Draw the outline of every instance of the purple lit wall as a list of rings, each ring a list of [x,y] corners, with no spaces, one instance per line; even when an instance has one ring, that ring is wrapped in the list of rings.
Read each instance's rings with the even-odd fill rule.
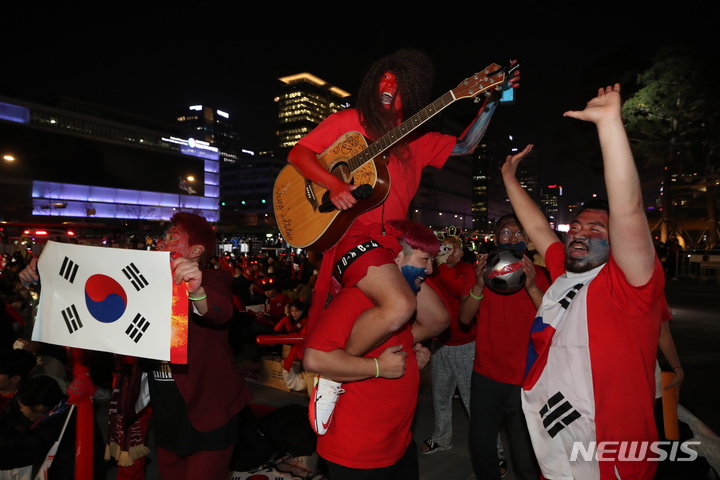
[[[87,217],[89,208],[95,210],[93,217],[158,220],[168,220],[178,210],[194,210],[211,222],[219,222],[219,207],[217,198],[152,192],[37,181],[33,181],[32,195],[33,199],[33,215]],[[219,190],[218,187],[206,186],[206,194],[212,196],[207,190],[212,189]]]
[[[0,102],[0,119],[14,122],[27,124],[30,120],[30,110],[25,107]]]

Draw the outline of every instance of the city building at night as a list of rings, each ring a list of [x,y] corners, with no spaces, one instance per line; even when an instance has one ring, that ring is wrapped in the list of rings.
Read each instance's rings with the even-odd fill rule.
[[[561,206],[562,186],[555,184],[542,188],[541,204],[541,208],[552,228],[556,230],[560,222],[559,218],[559,214]]]
[[[472,206],[473,228],[481,233],[492,233],[496,220],[504,215],[512,212],[512,207],[507,196],[501,174],[501,169],[508,155],[517,152],[519,148],[511,135],[503,128],[501,124],[491,123],[490,128],[473,155],[472,168]],[[540,203],[538,183],[538,152],[534,149],[519,165],[517,176],[521,184],[536,204]]]
[[[279,78],[280,83],[280,91],[275,100],[277,104],[278,118],[278,126],[276,134],[276,145],[278,156],[284,156],[299,140],[310,132],[321,122],[331,114],[347,108],[350,94],[309,73],[306,72]]]
[[[195,137],[181,126],[152,120],[80,101],[59,97],[51,104],[39,104],[0,96],[0,143],[4,160],[0,164],[0,221],[49,221],[56,216],[68,221],[87,221],[91,219],[167,220],[178,210],[200,213],[211,222],[219,221],[220,171],[221,151],[205,139],[205,135]]]

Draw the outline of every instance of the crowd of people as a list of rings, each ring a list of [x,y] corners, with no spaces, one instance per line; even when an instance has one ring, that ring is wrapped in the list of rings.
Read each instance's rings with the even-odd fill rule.
[[[501,173],[515,213],[496,219],[493,248],[510,251],[522,259],[525,287],[508,294],[491,289],[484,276],[488,255],[468,256],[458,230],[439,241],[432,229],[404,219],[425,167],[441,168],[449,156],[471,153],[481,140],[499,100],[491,95],[459,138],[419,129],[388,150],[389,192],[383,204],[360,215],[336,245],[311,262],[305,255],[215,256],[216,238],[208,222],[197,214],[177,213],[156,247],[177,254],[172,262],[173,282],[187,285],[190,310],[187,365],[116,357],[109,439],[97,451],[118,461],[118,478],[143,478],[147,421],[153,420],[160,478],[226,478],[235,451],[249,449],[241,434],[254,421],[250,392],[233,359],[256,335],[297,334],[304,339],[290,355],[316,376],[308,417],[317,435],[317,450],[332,480],[419,479],[418,454],[436,454],[452,448],[452,399],[457,389],[470,421],[470,451],[476,478],[499,479],[509,470],[503,451],[511,451],[517,479],[654,478],[658,462],[572,457],[573,448],[609,442],[651,442],[659,440],[654,414],[657,342],[677,375],[667,388],[681,388],[683,373],[665,322],[669,317],[663,294],[664,278],[643,211],[638,177],[620,116],[619,85],[601,88],[583,111],[568,111],[564,115],[596,125],[602,149],[609,202],[588,202],[574,220],[563,244],[515,177],[517,165],[533,147],[508,157]],[[12,327],[0,353],[0,470],[28,469],[37,474],[72,407],[96,392],[91,366],[97,358],[90,352],[46,346],[16,338]],[[422,52],[403,50],[377,61],[365,76],[357,107],[330,116],[292,150],[288,160],[304,177],[325,188],[335,209],[350,210],[357,203],[352,186],[319,167],[316,157],[346,132],[355,129],[375,141],[419,111],[428,101],[434,68]],[[432,436],[416,444],[410,431],[418,395],[420,370],[431,363],[435,428]],[[8,270],[2,293],[16,296],[22,309],[22,289],[41,284],[35,261],[20,260]],[[51,478],[72,478],[74,430],[70,428],[50,470]],[[519,71],[509,69],[505,89],[518,86]],[[504,445],[499,433],[505,423],[509,442]],[[98,459],[96,473],[102,476],[103,458]]]

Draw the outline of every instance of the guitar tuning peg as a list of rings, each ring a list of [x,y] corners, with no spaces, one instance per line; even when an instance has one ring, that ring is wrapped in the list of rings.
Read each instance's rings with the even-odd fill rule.
[[[473,100],[473,102],[477,104],[478,103],[480,103],[480,97],[475,97]]]

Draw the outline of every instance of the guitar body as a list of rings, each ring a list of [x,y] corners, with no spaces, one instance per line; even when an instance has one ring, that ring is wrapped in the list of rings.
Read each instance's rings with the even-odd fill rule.
[[[358,132],[352,131],[344,134],[326,150],[318,155],[318,161],[323,168],[337,176],[347,183],[355,185],[368,184],[374,188],[371,197],[359,200],[355,206],[347,211],[335,210],[325,213],[318,212],[318,207],[325,202],[329,202],[329,190],[306,179],[291,165],[284,167],[279,174],[275,182],[273,192],[274,209],[279,229],[287,242],[294,247],[322,252],[334,246],[361,214],[381,204],[388,195],[390,187],[390,178],[386,163],[378,157],[366,162],[352,172],[348,166],[349,160],[367,148],[368,144],[364,136]]]

